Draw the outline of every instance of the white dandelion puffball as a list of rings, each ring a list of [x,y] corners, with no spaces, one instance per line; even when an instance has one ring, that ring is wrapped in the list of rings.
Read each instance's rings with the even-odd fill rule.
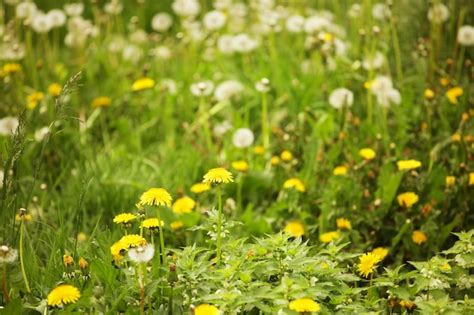
[[[128,252],[129,259],[136,263],[146,263],[150,261],[153,257],[155,252],[155,247],[151,244],[146,244],[146,245],[130,248]]]
[[[5,264],[10,264],[16,261],[16,260],[18,256],[18,251],[15,249],[8,247],[10,246],[5,245],[1,245],[0,248],[0,265]]]
[[[299,15],[292,15],[288,17],[286,21],[286,28],[289,32],[294,33],[299,33],[303,31],[305,22],[305,18],[303,16]]]
[[[449,10],[444,4],[440,3],[435,3],[428,11],[428,19],[432,22],[438,24],[440,24],[448,20],[449,16]]]
[[[50,21],[51,25],[53,28],[60,27],[64,26],[66,22],[66,17],[65,13],[61,10],[57,9],[53,9],[47,13],[47,16]]]
[[[35,131],[34,136],[35,140],[38,142],[40,142],[44,140],[46,136],[50,133],[50,129],[48,127],[44,127]]]
[[[325,29],[331,24],[327,17],[320,15],[316,15],[308,17],[305,21],[304,28],[304,29],[306,33],[311,34],[316,33]]]
[[[123,8],[123,6],[120,0],[111,0],[111,1],[105,4],[104,6],[104,10],[107,14],[112,15],[118,15],[122,12]]]
[[[190,87],[191,93],[195,96],[207,96],[211,94],[214,89],[214,85],[212,81],[202,81],[192,84]]]
[[[224,34],[219,37],[217,41],[217,46],[219,51],[224,54],[231,54],[234,52],[233,37],[232,35]]]
[[[252,145],[254,141],[254,135],[252,131],[250,129],[246,128],[241,128],[237,130],[236,130],[234,134],[233,135],[233,143],[235,147],[240,148],[246,148]]]
[[[344,107],[349,107],[353,105],[354,95],[353,97],[353,92],[345,88],[338,88],[334,90],[333,90],[329,98],[329,103],[332,107],[336,109],[340,109]]]
[[[18,118],[14,117],[5,117],[1,119],[0,120],[0,135],[5,136],[11,136],[17,129],[19,125],[19,123]]]
[[[356,4],[351,5],[347,13],[350,18],[356,18],[360,16],[361,16],[362,11],[362,7],[361,5],[356,3]]]
[[[195,16],[199,14],[201,8],[199,2],[195,0],[175,0],[172,5],[172,8],[175,13],[180,16],[189,17]]]
[[[158,32],[164,32],[168,31],[171,27],[173,23],[173,21],[171,15],[167,13],[163,12],[162,12],[153,16],[151,23],[151,25],[152,29]]]
[[[233,49],[234,51],[242,53],[247,53],[253,51],[258,45],[259,44],[257,40],[250,38],[246,33],[242,33],[233,37],[232,43]]]
[[[215,10],[214,10],[207,13],[206,14],[203,19],[203,23],[205,28],[212,31],[215,30],[221,29],[225,24],[226,20],[226,16],[223,12]]]
[[[20,19],[29,19],[33,17],[36,13],[38,9],[37,8],[36,4],[33,2],[20,2],[16,7],[16,17]]]
[[[232,128],[232,124],[227,120],[215,125],[213,129],[214,136],[221,137],[226,133]]]
[[[466,46],[473,46],[474,44],[474,27],[469,25],[465,25],[461,27],[458,29],[457,40],[461,45]]]
[[[46,14],[42,13],[38,13],[34,15],[31,26],[35,32],[43,34],[49,32],[52,28],[53,27],[51,19]]]
[[[377,20],[378,20],[382,21],[390,18],[391,16],[391,11],[389,7],[384,3],[377,3],[373,6],[372,11],[372,16]]]
[[[214,92],[214,97],[219,101],[229,100],[235,97],[238,97],[240,93],[244,90],[244,86],[239,81],[233,80],[228,80],[219,84],[216,88]]]
[[[393,83],[390,77],[381,75],[376,77],[373,81],[371,85],[370,90],[376,97],[377,103],[381,106],[386,108],[393,104],[397,105],[401,103],[401,95],[399,91],[393,87]]]
[[[78,16],[82,15],[84,9],[84,5],[85,4],[77,2],[79,3],[75,3],[65,4],[64,6],[64,10],[68,16]]]
[[[381,52],[377,51],[373,56],[368,56],[363,59],[362,64],[363,68],[367,70],[373,70],[381,68],[384,62],[385,58],[383,54]]]

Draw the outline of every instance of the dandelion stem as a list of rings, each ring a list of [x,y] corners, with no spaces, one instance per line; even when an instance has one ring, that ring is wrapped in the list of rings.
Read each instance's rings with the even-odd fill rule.
[[[164,267],[165,266],[167,266],[166,255],[164,240],[164,238],[162,229],[163,227],[161,223],[160,212],[158,208],[157,212],[157,216],[159,224],[159,235],[160,241],[161,253]]]
[[[22,217],[20,225],[20,230],[19,249],[20,262],[21,270],[26,289],[29,294],[31,291],[28,281],[25,269],[24,260],[23,246],[24,230],[24,220]]]
[[[7,283],[7,264],[4,264],[3,273],[2,288],[4,297],[7,302],[10,302],[10,297],[8,292]]]
[[[268,102],[267,93],[262,93],[262,99],[261,120],[261,124],[263,139],[263,145],[265,149],[268,149],[270,142],[269,132],[268,123]]]
[[[216,239],[217,245],[217,263],[220,264],[221,256],[221,240],[222,220],[222,196],[221,187],[219,186],[217,187],[218,207],[218,212],[217,231],[217,241]]]

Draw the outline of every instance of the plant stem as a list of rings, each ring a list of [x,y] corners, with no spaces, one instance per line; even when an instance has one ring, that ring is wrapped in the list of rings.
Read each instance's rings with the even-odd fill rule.
[[[270,142],[268,120],[268,102],[267,93],[262,93],[262,97],[261,120],[261,124],[263,140],[263,145],[265,149],[268,149]]]
[[[2,287],[4,297],[7,302],[10,302],[10,297],[8,292],[7,283],[7,264],[4,264],[3,272],[3,276]]]
[[[158,208],[157,212],[157,216],[159,224],[159,234],[160,242],[161,252],[163,263],[163,264],[166,268],[167,264],[167,261],[165,248],[164,239],[161,222],[160,214],[160,210]]]
[[[217,264],[220,264],[221,256],[221,242],[222,218],[222,196],[221,187],[219,186],[217,187],[218,207],[218,212],[217,231]]]
[[[26,289],[29,294],[31,291],[28,281],[25,269],[24,260],[23,246],[24,230],[24,220],[22,217],[20,225],[20,231],[19,250],[20,262],[21,270]]]

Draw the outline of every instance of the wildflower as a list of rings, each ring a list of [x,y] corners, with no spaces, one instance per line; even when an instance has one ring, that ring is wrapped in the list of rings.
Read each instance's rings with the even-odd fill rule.
[[[382,261],[388,254],[389,250],[386,248],[382,247],[378,247],[374,249],[373,249],[371,253],[378,257],[379,257],[380,261]]]
[[[342,230],[344,229],[348,229],[348,230],[352,228],[351,222],[348,219],[344,218],[338,218],[336,221],[337,228]]]
[[[161,222],[156,218],[150,218],[142,221],[141,226],[141,227],[146,228],[152,230],[158,229],[159,227],[164,226],[164,222],[162,220]]]
[[[328,232],[321,234],[319,238],[321,242],[325,243],[329,243],[335,240],[339,239],[340,235],[339,231],[330,231],[332,232]]]
[[[225,168],[219,167],[220,168],[215,168],[211,169],[204,175],[203,179],[203,183],[211,184],[214,183],[218,184],[225,183],[234,182],[232,173],[226,170]]]
[[[440,24],[446,21],[449,17],[449,11],[447,7],[444,4],[440,3],[435,3],[428,11],[428,20],[436,24]]]
[[[58,83],[53,83],[49,85],[47,89],[49,94],[54,97],[58,97],[60,95],[62,88]]]
[[[78,263],[81,270],[83,270],[87,269],[88,265],[89,265],[86,259],[82,257],[80,257],[79,262],[80,263]]]
[[[49,128],[50,127],[44,127],[35,131],[34,136],[35,140],[38,142],[40,142],[44,140],[45,138],[51,131]]]
[[[286,28],[289,32],[294,33],[299,33],[303,30],[305,21],[305,19],[303,16],[299,15],[292,15],[288,17],[286,21]]]
[[[401,101],[401,96],[399,91],[393,87],[393,84],[391,78],[387,76],[377,76],[373,81],[370,88],[371,93],[375,95],[377,100],[378,104],[383,107],[388,108],[392,103],[398,105]]]
[[[6,75],[10,75],[11,74],[20,72],[22,68],[20,64],[16,63],[5,63],[7,64],[3,65],[2,70]]]
[[[359,151],[359,155],[365,159],[366,160],[371,160],[375,158],[376,157],[376,153],[373,149],[369,148],[364,148]]]
[[[32,220],[33,218],[31,214],[29,213],[23,213],[25,214],[20,215],[22,214],[16,214],[15,216],[15,220],[18,221],[18,222],[23,220],[24,222],[28,222]]]
[[[329,103],[332,107],[336,109],[340,109],[344,107],[350,107],[353,105],[354,95],[353,97],[353,92],[345,88],[338,88],[334,90],[330,93],[329,99]]]
[[[161,188],[151,188],[145,192],[140,196],[140,200],[138,204],[140,206],[146,205],[153,206],[153,205],[170,207],[171,206],[172,198],[171,196],[165,189]]]
[[[319,312],[320,310],[320,306],[318,303],[313,300],[309,298],[302,298],[291,301],[289,304],[289,309],[295,311],[299,313],[314,312]]]
[[[176,200],[173,204],[172,209],[174,213],[179,214],[190,213],[194,208],[196,204],[196,202],[191,198],[186,196]]]
[[[255,84],[255,88],[258,92],[262,93],[266,93],[270,91],[270,83],[269,79],[265,78],[263,78]]]
[[[201,97],[210,95],[214,89],[214,85],[212,81],[200,81],[202,82],[195,83],[190,86],[191,93],[195,96]]]
[[[132,91],[136,92],[153,88],[155,84],[155,82],[154,80],[150,78],[145,77],[137,80],[132,84]]]
[[[420,245],[425,242],[427,241],[427,237],[425,233],[419,230],[414,230],[412,234],[412,241],[418,245]]]
[[[121,260],[123,253],[127,251],[128,249],[129,248],[125,244],[120,241],[116,241],[110,248],[110,251],[113,258],[115,262],[117,262]]]
[[[149,244],[144,244],[146,245],[141,245],[134,248],[131,248],[128,252],[129,259],[136,263],[146,263],[150,261],[153,257],[155,252],[155,249],[153,245]]]
[[[385,58],[384,54],[378,51],[376,51],[373,55],[370,56],[366,56],[363,60],[362,65],[364,69],[369,70],[367,71],[374,70],[380,68],[383,64],[385,60]],[[375,80],[373,80],[370,85],[370,87],[372,87]]]
[[[446,187],[449,187],[455,185],[456,179],[456,177],[454,176],[446,176],[445,181]]]
[[[174,221],[170,223],[170,227],[174,230],[178,230],[182,228],[184,225],[184,223],[183,222],[178,220],[179,221]]]
[[[280,155],[281,160],[286,161],[284,162],[288,162],[292,160],[293,158],[293,156],[291,152],[287,150],[284,150]]]
[[[262,146],[256,146],[254,149],[254,153],[258,155],[263,155],[265,152],[265,148]]]
[[[372,14],[375,19],[383,21],[381,20],[384,20],[389,19],[391,16],[391,11],[388,5],[384,3],[376,3],[372,8]]]
[[[274,166],[279,164],[280,162],[280,158],[277,156],[272,156],[271,161],[270,159],[271,165],[273,165]]]
[[[458,97],[462,96],[463,94],[463,89],[460,87],[452,87],[446,92],[446,96],[451,104],[457,104],[458,102]]]
[[[247,162],[243,160],[238,160],[240,161],[236,161],[232,162],[232,167],[236,170],[242,172],[247,172],[249,168],[249,166]]]
[[[296,178],[290,178],[284,182],[283,188],[286,189],[292,189],[292,188],[300,192],[305,192],[305,186],[303,182],[300,179]]]
[[[119,241],[126,249],[130,248],[135,247],[146,244],[146,240],[141,236],[136,234],[130,234],[122,237]]]
[[[78,289],[72,285],[62,284],[53,289],[48,295],[47,302],[49,306],[57,307],[61,307],[66,304],[74,303],[78,301],[81,295]]]
[[[196,194],[200,194],[211,189],[211,187],[209,184],[203,183],[196,183],[191,186],[190,191]]]
[[[337,166],[333,171],[333,175],[340,176],[344,176],[346,175],[348,170],[347,171],[347,167],[343,166]]]
[[[92,101],[91,106],[94,108],[104,107],[108,107],[110,106],[112,101],[109,97],[105,96],[99,96],[101,97],[97,97]]]
[[[461,134],[457,132],[451,136],[451,141],[454,142],[460,142],[462,137],[461,138]]]
[[[450,81],[449,78],[443,77],[444,78],[440,78],[440,81],[439,79],[441,85],[443,86],[447,86],[448,85]]]
[[[178,16],[187,17],[191,18],[199,14],[201,7],[199,2],[195,0],[175,0],[172,5],[173,10]]]
[[[419,199],[418,195],[413,192],[404,192],[406,193],[399,194],[397,197],[397,198],[399,205],[408,208],[410,208],[419,201]]]
[[[474,44],[474,27],[469,25],[464,25],[459,28],[457,36],[457,40],[461,45],[466,46],[473,46]]]
[[[233,80],[229,80],[221,83],[217,86],[214,92],[214,96],[216,100],[220,102],[234,98],[236,98],[241,94],[244,89],[244,86],[238,81]]]
[[[377,255],[373,253],[369,252],[364,254],[359,257],[358,272],[363,276],[366,278],[376,270],[377,264],[381,261],[380,256]]]
[[[288,222],[284,229],[284,232],[290,236],[295,237],[300,237],[304,235],[305,231],[303,224],[297,221],[290,221],[292,222]]]
[[[78,243],[79,242],[83,242],[87,240],[87,235],[83,232],[79,232],[77,236]]]
[[[219,309],[216,307],[212,305],[208,304],[201,304],[194,308],[194,315],[219,315],[220,313]]]
[[[66,267],[70,267],[70,266],[74,265],[74,260],[72,256],[68,254],[64,254],[66,255],[63,255],[63,262],[65,266]]]
[[[18,118],[14,117],[5,117],[1,119],[0,120],[0,136],[9,136],[13,135],[16,131],[19,125],[19,123]]]
[[[165,32],[171,28],[173,21],[171,15],[167,13],[163,12],[162,12],[153,16],[151,23],[151,26],[153,30],[160,32]]]
[[[429,89],[425,89],[424,94],[424,98],[430,100],[434,98],[435,94],[433,90]]]
[[[398,171],[399,170],[410,170],[418,168],[422,166],[422,163],[419,161],[411,159],[412,160],[401,160],[397,162]]]
[[[408,300],[400,300],[399,302],[400,306],[410,311],[411,310],[413,310],[416,306],[416,304],[415,303]]]
[[[206,13],[203,18],[203,24],[207,30],[217,30],[221,28],[225,25],[226,20],[226,16],[223,12],[215,10],[213,10]]]
[[[240,148],[246,148],[252,145],[254,141],[254,135],[252,131],[250,129],[246,128],[241,128],[237,130],[236,130],[233,136],[232,140],[235,147]]]
[[[469,173],[469,179],[468,184],[469,186],[473,186],[474,184],[474,172],[470,172],[472,173]]]
[[[44,98],[44,94],[41,92],[33,92],[27,96],[27,107],[28,109],[32,109],[36,108],[37,104]]]
[[[114,223],[121,224],[125,225],[129,223],[137,218],[137,215],[130,213],[123,213],[116,215],[113,220]]]
[[[7,264],[11,264],[16,261],[16,260],[18,256],[18,251],[6,245],[1,245],[0,248],[0,265]]]

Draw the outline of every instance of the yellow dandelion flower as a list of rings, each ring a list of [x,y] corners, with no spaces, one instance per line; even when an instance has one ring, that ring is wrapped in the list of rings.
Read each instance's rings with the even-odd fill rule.
[[[232,162],[232,168],[233,168],[238,171],[243,172],[247,172],[249,168],[249,166],[247,162],[243,160],[238,160],[240,161],[236,161]]]
[[[283,187],[285,189],[294,189],[300,192],[305,192],[305,186],[303,182],[300,179],[296,178],[290,178],[284,182]]]
[[[468,184],[469,186],[473,186],[474,184],[474,172],[470,172],[472,173],[469,173],[469,179]]]
[[[339,231],[330,231],[332,232],[328,232],[321,234],[319,238],[321,242],[325,243],[329,243],[332,241],[336,240],[340,238],[340,234]]]
[[[319,312],[320,310],[320,306],[318,303],[313,300],[309,298],[302,298],[291,301],[289,304],[289,309],[295,311],[299,313],[314,312]]]
[[[203,183],[197,183],[193,185],[192,185],[190,189],[190,191],[196,194],[200,194],[211,189],[211,187],[209,184]]]
[[[17,221],[21,221],[23,220],[25,222],[31,221],[33,218],[31,214],[30,213],[26,213],[21,215],[20,214],[16,214],[15,216],[15,220]]]
[[[281,152],[280,157],[282,161],[288,162],[292,160],[293,158],[293,154],[289,151],[287,150],[283,150],[285,151]]]
[[[408,160],[401,160],[397,162],[398,171],[399,170],[410,170],[418,168],[422,166],[422,164],[420,161],[412,159]]]
[[[446,86],[448,85],[450,81],[449,78],[443,77],[444,78],[440,78],[440,83],[442,86]]]
[[[194,311],[194,315],[219,315],[220,313],[219,309],[216,307],[212,305],[208,304],[202,304],[195,307]]]
[[[3,72],[7,75],[20,72],[22,69],[21,65],[17,63],[6,63],[2,68]]]
[[[359,151],[359,155],[365,159],[366,160],[371,160],[375,158],[376,157],[376,153],[373,149],[369,148],[364,148]]]
[[[419,230],[414,230],[412,234],[412,241],[418,245],[422,245],[421,244],[426,242],[427,241],[427,237],[425,233]]]
[[[78,243],[79,242],[83,242],[87,240],[87,235],[83,232],[79,232],[77,236]]]
[[[58,286],[51,291],[48,295],[47,300],[48,305],[55,307],[60,307],[64,305],[74,303],[78,301],[81,296],[79,290],[75,287],[71,285],[64,284]]]
[[[378,247],[374,249],[373,249],[371,253],[379,257],[380,261],[382,261],[388,255],[389,251],[387,248],[382,247]]]
[[[364,254],[359,257],[358,271],[360,275],[365,276],[363,277],[368,278],[368,276],[374,272],[377,267],[377,262],[378,264],[381,260],[379,256],[373,253],[369,252]]]
[[[288,222],[284,229],[284,232],[290,236],[295,237],[300,237],[304,235],[305,231],[304,226],[301,222],[297,221],[290,221],[292,222]]]
[[[37,105],[44,97],[44,93],[40,92],[33,92],[27,96],[27,108],[33,110],[31,109],[35,109]]]
[[[463,94],[463,89],[460,87],[452,87],[454,88],[450,88],[446,93],[446,97],[448,98],[449,102],[453,104],[457,104],[458,102],[458,97],[462,96]]]
[[[95,108],[104,107],[108,107],[110,106],[112,102],[111,98],[110,98],[106,96],[102,96],[94,98],[91,104],[92,107]]]
[[[141,226],[141,227],[153,230],[154,229],[156,229],[162,226],[164,226],[164,222],[162,220],[161,222],[156,218],[150,218],[142,221]]]
[[[262,146],[256,146],[254,149],[254,153],[258,155],[263,155],[265,152],[265,148]]]
[[[141,236],[136,234],[130,234],[122,237],[119,241],[126,249],[133,247],[135,247],[146,244],[146,240]]]
[[[459,133],[454,133],[451,137],[451,141],[454,142],[460,142],[462,137],[461,138],[461,134]]]
[[[215,184],[234,182],[232,173],[226,170],[225,168],[219,167],[220,168],[215,168],[211,169],[204,175],[203,182],[208,184],[217,183]]]
[[[435,95],[434,91],[428,88],[424,90],[424,98],[429,100],[433,99]]]
[[[190,213],[194,208],[196,204],[196,202],[191,198],[186,196],[181,198],[180,198],[175,201],[172,207],[173,212],[177,214],[179,214]]]
[[[124,252],[128,251],[128,247],[120,241],[116,241],[110,248],[110,251],[113,258],[116,262],[120,261],[123,256]]]
[[[447,263],[442,264],[439,268],[443,271],[450,271],[452,269],[450,265],[448,264],[450,263],[445,262]]]
[[[183,222],[178,220],[179,221],[174,221],[170,223],[170,227],[174,230],[178,230],[182,228],[184,225],[184,223]]]
[[[72,256],[68,254],[64,254],[66,255],[63,255],[63,262],[66,267],[68,267],[74,265],[74,260]]]
[[[416,193],[412,192],[404,192],[406,193],[399,194],[397,197],[397,198],[399,205],[408,208],[410,208],[419,201],[419,197]]]
[[[342,230],[344,229],[348,229],[348,230],[352,228],[351,222],[348,219],[344,218],[338,218],[336,221],[337,228]]]
[[[121,224],[127,224],[136,219],[137,217],[137,215],[130,213],[123,213],[116,215],[113,220],[114,223]]]
[[[270,163],[271,161],[271,165],[275,166],[279,164],[280,162],[280,158],[277,156],[272,156]]]
[[[60,95],[62,88],[60,84],[56,83],[53,83],[49,85],[47,89],[49,94],[54,97],[58,97]]]
[[[141,78],[135,81],[132,86],[132,91],[140,91],[153,88],[155,84],[155,82],[154,80],[150,78],[144,77],[145,78]]]
[[[347,175],[347,171],[348,171],[347,167],[343,166],[337,166],[333,171],[333,175],[339,176],[343,176]]]
[[[153,206],[153,205],[158,206],[165,206],[169,207],[171,206],[172,198],[170,194],[165,189],[161,188],[151,188],[145,192],[140,196],[140,200],[138,204],[140,206],[146,205]]]
[[[89,266],[89,264],[85,258],[81,257],[80,257],[79,261],[79,265],[80,269],[84,270],[85,269]]]
[[[454,176],[446,176],[445,181],[446,187],[449,187],[455,185],[456,179],[456,177]]]

